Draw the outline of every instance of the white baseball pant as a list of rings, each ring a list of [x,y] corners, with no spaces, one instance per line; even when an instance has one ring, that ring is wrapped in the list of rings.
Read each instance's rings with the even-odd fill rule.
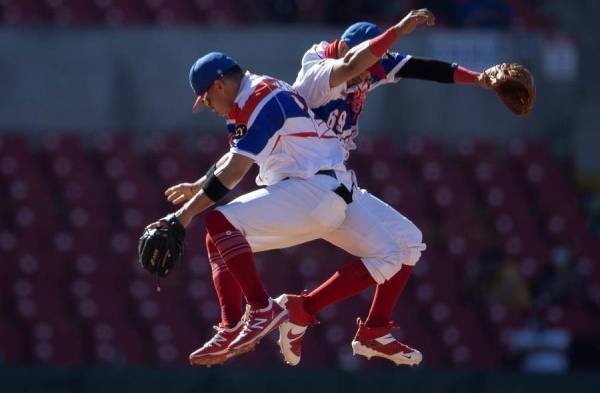
[[[226,205],[217,208],[227,219],[230,223],[244,235],[253,252],[257,252],[290,247],[323,237],[344,222],[347,205],[342,198],[332,191],[339,186],[339,181],[328,175],[319,174],[307,179],[291,178],[261,189],[242,195]]]

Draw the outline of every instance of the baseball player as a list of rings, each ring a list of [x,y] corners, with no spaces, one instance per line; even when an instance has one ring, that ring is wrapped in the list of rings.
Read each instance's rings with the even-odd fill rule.
[[[252,348],[257,341],[284,321],[285,310],[268,297],[253,267],[251,253],[290,246],[318,238],[323,238],[362,258],[353,260],[340,269],[337,280],[329,287],[341,299],[391,278],[400,268],[398,261],[406,258],[405,253],[380,221],[360,203],[352,204],[351,177],[343,165],[345,151],[336,134],[323,122],[315,121],[309,128],[306,120],[300,125],[295,117],[282,118],[278,111],[287,110],[291,103],[283,104],[275,98],[281,93],[293,98],[295,103],[293,114],[301,108],[308,119],[312,113],[302,98],[282,82],[248,73],[239,83],[231,88],[229,106],[217,101],[218,93],[228,91],[219,78],[200,83],[196,81],[206,68],[202,57],[190,71],[190,81],[199,98],[193,108],[198,109],[203,103],[226,118],[233,141],[231,152],[221,158],[208,174],[194,183],[183,183],[166,189],[167,199],[175,204],[187,202],[177,215],[185,226],[194,214],[197,214],[222,194],[211,196],[214,178],[230,180],[220,190],[231,188],[240,176],[230,179],[223,170],[232,156],[251,164],[253,158],[261,168],[256,183],[268,187],[243,196],[207,215],[206,222],[207,233],[206,245],[212,269],[214,284],[221,309],[221,321],[214,336],[190,356],[191,364],[206,365],[220,363]],[[379,60],[372,47],[367,45],[350,51],[339,70],[351,79]],[[306,182],[294,178],[316,172],[320,182],[338,179],[337,196],[328,189],[312,196],[302,192]],[[411,31],[418,24],[429,21],[422,15],[414,15],[398,23],[400,33],[391,38],[385,35],[375,42],[377,48],[389,48],[399,36]],[[340,157],[336,164],[322,165],[324,157],[302,153],[305,148],[295,145],[303,143],[317,150],[339,148]],[[414,248],[409,250],[417,260],[421,247],[420,232]],[[246,298],[249,306],[242,319],[242,296]],[[274,122],[284,128],[276,132],[269,131],[269,125]],[[298,171],[298,165],[312,169]],[[336,211],[345,207],[345,216]],[[313,203],[302,209],[296,208],[307,206],[306,198]],[[275,113],[262,115],[267,109]],[[278,120],[261,120],[274,117]],[[205,197],[208,188],[210,198]],[[292,189],[291,182],[299,191]],[[261,82],[251,83],[255,78]],[[340,200],[347,202],[342,207]]]
[[[356,148],[355,139],[358,134],[358,120],[369,91],[377,87],[398,82],[402,78],[413,78],[446,83],[468,84],[487,88],[491,87],[482,74],[455,64],[397,53],[389,52],[385,46],[377,46],[381,41],[399,35],[396,25],[384,32],[372,23],[361,22],[351,25],[338,40],[313,45],[303,56],[301,69],[293,86],[305,99],[317,117],[335,131],[345,147],[346,158]],[[422,361],[422,353],[404,344],[391,335],[393,324],[391,318],[393,309],[407,281],[425,246],[422,242],[422,234],[414,224],[400,213],[365,190],[358,188],[355,181],[354,204],[363,206],[384,224],[402,251],[397,259],[391,262],[389,272],[377,282],[376,292],[368,315],[365,321],[358,319],[358,329],[352,342],[353,354],[370,358],[375,356],[391,360],[396,364],[417,365]],[[337,273],[309,294],[293,295],[283,295],[276,300],[289,311],[289,319],[281,325],[279,342],[285,361],[292,366],[300,362],[302,341],[307,328],[316,323],[316,314],[327,306],[361,291],[369,280],[346,283],[344,296],[335,290],[339,278]],[[359,75],[353,78],[346,77],[339,69],[350,49],[369,44],[378,61],[359,70]],[[429,25],[434,25],[434,17],[426,8],[409,12],[407,18],[418,16],[427,19]],[[328,236],[327,240],[345,249],[353,246],[343,243],[345,239]],[[363,255],[363,243],[354,243],[353,251],[354,255]],[[369,238],[370,242],[386,241],[378,238]],[[354,222],[360,227],[362,222]]]
[[[243,71],[231,57],[219,52],[212,52],[198,59],[190,70],[190,82],[197,96],[193,110],[198,111],[203,105],[225,118],[229,132],[231,148],[208,172],[199,183],[200,187],[175,214],[176,219],[185,229],[193,218],[224,197],[228,191],[234,188],[255,162],[259,167],[257,183],[266,187],[241,196],[228,204],[217,208],[208,213],[205,219],[207,234],[205,243],[215,271],[225,268],[249,304],[244,324],[240,322],[230,329],[223,329],[215,340],[226,340],[229,350],[240,353],[253,348],[255,343],[279,325],[288,313],[268,296],[254,266],[253,252],[291,246],[321,237],[344,222],[346,208],[351,199],[349,189],[351,181],[343,162],[343,148],[332,131],[317,124],[302,99],[285,83],[275,79]],[[176,186],[166,192],[169,198],[179,198],[178,202],[183,202],[181,187]],[[159,229],[173,222],[172,217],[150,224],[149,229]],[[221,281],[215,285],[227,285]]]

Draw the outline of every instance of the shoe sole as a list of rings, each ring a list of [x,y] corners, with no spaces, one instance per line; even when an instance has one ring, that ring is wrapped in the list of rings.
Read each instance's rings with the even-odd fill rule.
[[[279,339],[277,342],[279,346],[281,354],[285,363],[291,366],[296,366],[300,361],[300,357],[296,358],[294,354],[294,358],[290,359],[286,354],[287,351],[284,350],[281,343],[281,338],[287,335],[286,329],[287,330],[284,326],[286,322],[279,325]],[[288,299],[287,295],[283,294],[273,300],[280,306],[285,309],[287,304]]]
[[[363,345],[357,341],[352,342],[353,355],[360,355],[365,357],[369,360],[373,357],[380,357],[392,361],[397,366],[403,365],[407,365],[412,367],[417,366],[422,362],[422,355],[417,356],[415,353],[414,357],[409,358],[399,358],[392,355],[388,355],[380,352],[375,351]]]
[[[277,342],[279,346],[281,354],[285,363],[291,366],[295,366],[299,364],[301,357],[297,357],[294,353],[293,357],[288,356],[287,353],[291,351],[285,351],[282,345],[282,337],[287,337],[287,332],[292,330],[284,327],[286,321],[279,326],[279,338]]]
[[[190,357],[190,364],[197,366],[205,366],[209,367],[213,365],[222,365],[227,361],[232,358],[246,353],[254,350],[256,346],[248,345],[250,346],[243,347],[239,349],[214,355],[207,355],[195,357]]]
[[[227,355],[223,354],[224,355],[207,355],[200,357],[190,358],[190,364],[194,366],[205,366],[209,367],[213,365],[219,365],[225,363],[228,359]]]

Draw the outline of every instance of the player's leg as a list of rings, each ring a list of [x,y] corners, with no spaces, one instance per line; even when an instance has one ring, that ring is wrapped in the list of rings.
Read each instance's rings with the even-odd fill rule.
[[[242,330],[228,348],[238,350],[252,346],[281,323],[287,315],[287,311],[283,309],[269,297],[255,268],[252,252],[287,247],[318,238],[340,224],[344,219],[346,207],[345,202],[332,191],[338,184],[336,179],[323,175],[318,175],[308,180],[289,179],[243,196],[209,214],[206,219],[207,230],[228,269],[238,283],[249,305],[250,309]]]
[[[377,286],[368,316],[364,323],[358,319],[359,328],[352,343],[354,353],[368,357],[377,356],[386,358],[393,361],[397,364],[415,365],[420,363],[422,356],[420,352],[400,342],[391,335],[393,309],[403,291],[412,271],[413,267],[420,258],[421,253],[425,248],[422,239],[421,231],[409,220],[389,205],[364,190],[360,190],[360,197],[362,201],[372,214],[379,218],[402,249],[401,258],[402,268],[393,277],[384,283]]]
[[[327,234],[323,238],[333,244],[358,257],[345,265],[320,286],[308,294],[300,295],[282,295],[278,300],[280,304],[285,305],[289,313],[289,321],[280,326],[280,347],[287,363],[294,365],[299,362],[301,354],[301,344],[303,335],[309,325],[314,322],[316,314],[329,305],[333,304],[362,292],[366,289],[393,277],[400,268],[401,250],[392,236],[387,232],[387,228],[379,221],[378,217],[370,213],[359,197],[347,207],[345,222],[335,230]]]
[[[369,210],[383,223],[402,249],[402,269],[389,280],[377,287],[375,295],[365,325],[372,328],[377,328],[387,325],[391,319],[393,309],[409,278],[413,267],[418,261],[425,246],[422,242],[422,233],[411,221],[388,204],[377,198],[365,190],[360,190],[362,200]]]
[[[243,295],[239,285],[225,264],[221,256],[209,234],[206,235],[206,248],[209,262],[211,267],[213,284],[216,292],[221,312],[221,321],[215,328],[216,334],[201,347],[190,354],[189,358],[192,365],[210,365],[222,363],[227,360],[229,354],[228,347],[241,331],[243,326],[242,321],[242,301]]]

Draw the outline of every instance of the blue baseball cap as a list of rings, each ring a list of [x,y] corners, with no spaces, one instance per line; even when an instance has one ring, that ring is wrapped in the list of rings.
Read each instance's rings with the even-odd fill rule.
[[[365,41],[369,40],[378,36],[382,33],[379,27],[372,23],[368,22],[357,22],[346,29],[341,37],[341,41],[346,42],[349,48],[355,47]],[[370,73],[382,79],[385,78],[385,72],[381,63],[382,62],[378,62],[369,68]]]
[[[365,41],[376,37],[382,33],[379,27],[372,23],[368,22],[357,22],[347,28],[341,36],[341,40],[347,43],[350,49],[351,48]]]
[[[211,52],[199,58],[198,58],[191,68],[189,74],[189,82],[197,97],[193,106],[193,112],[196,113],[201,109],[203,100],[208,89],[214,81],[221,77],[226,72],[239,64],[233,58],[221,52]]]

